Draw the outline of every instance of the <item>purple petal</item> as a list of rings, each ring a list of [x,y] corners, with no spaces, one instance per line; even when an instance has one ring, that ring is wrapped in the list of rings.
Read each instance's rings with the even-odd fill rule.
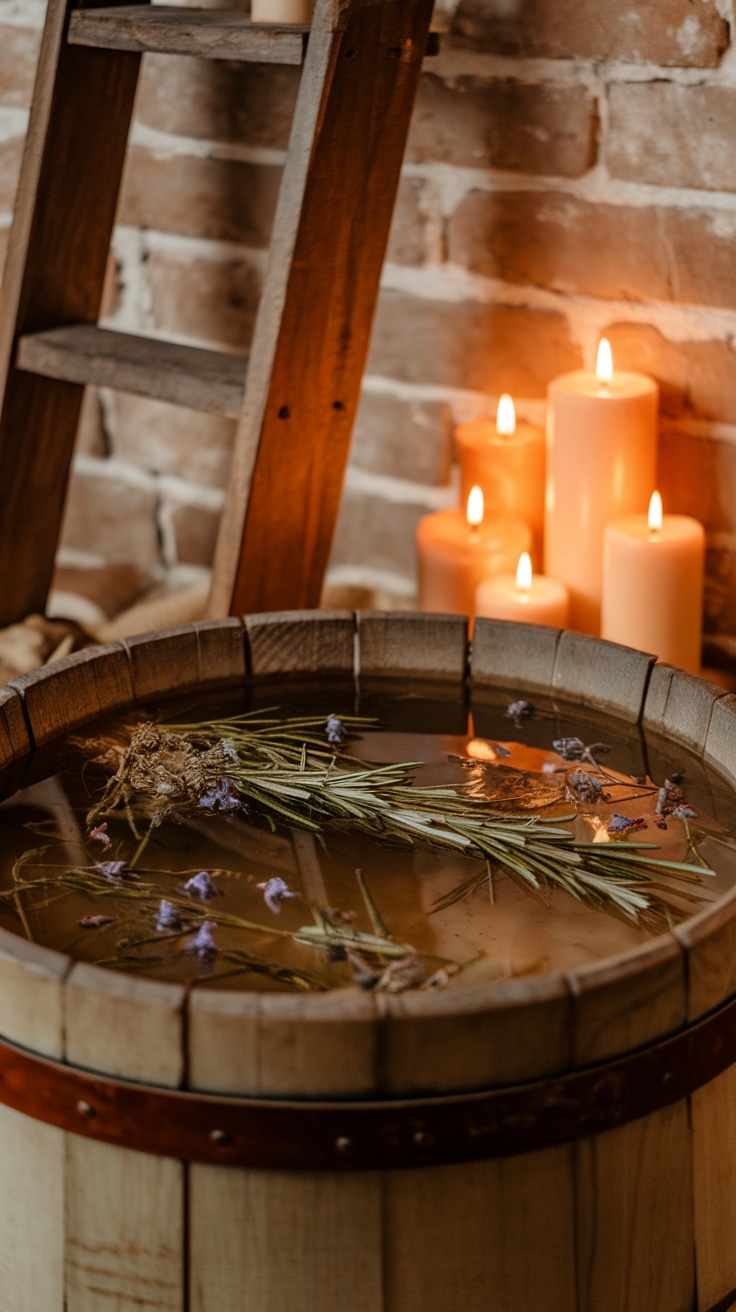
[[[290,891],[285,881],[279,877],[274,877],[256,886],[263,891],[265,903],[273,914],[280,914],[282,900],[296,897],[296,894]]]
[[[217,952],[217,947],[212,932],[217,926],[215,921],[205,920],[187,946],[187,951],[192,951],[197,953],[202,960],[214,956]]]
[[[184,886],[185,891],[191,896],[204,901],[209,900],[221,894],[221,890],[217,888],[208,872],[206,871],[200,871],[186,882]]]
[[[125,868],[125,861],[118,860],[116,861],[109,861],[96,863],[98,871],[106,878],[115,881],[121,879]]]
[[[156,931],[175,930],[181,928],[181,919],[180,914],[176,906],[166,899],[161,899],[158,912],[158,917],[156,927]]]

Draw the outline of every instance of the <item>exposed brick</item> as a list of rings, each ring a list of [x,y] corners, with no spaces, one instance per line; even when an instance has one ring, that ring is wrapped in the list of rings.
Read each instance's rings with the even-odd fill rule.
[[[144,60],[136,111],[137,119],[154,129],[197,139],[244,143],[254,146],[286,149],[301,73],[299,68],[180,58],[175,56],[151,55]]]
[[[88,387],[85,392],[77,435],[76,446],[76,452],[99,457],[103,457],[109,454],[104,426],[102,409],[98,392],[94,387]]]
[[[346,583],[333,583],[327,582],[324,587],[320,601],[320,606],[325,609],[367,610],[371,609],[386,610],[406,610],[414,607],[405,592],[398,593],[382,588],[372,588],[353,585]]]
[[[458,166],[501,169],[531,174],[579,177],[595,162],[598,106],[585,87],[572,84],[526,83],[517,80],[461,76],[449,83],[428,72],[422,79],[407,150],[408,159],[418,162],[437,161]]]
[[[220,517],[218,513],[203,507],[188,505],[183,505],[174,511],[171,517],[175,535],[178,563],[207,566],[211,565],[215,549]]]
[[[548,381],[557,374],[581,366],[581,355],[570,339],[568,323],[563,315],[498,305],[434,302],[395,292],[383,292],[380,300],[367,372],[411,381],[497,393],[506,390],[522,397],[545,396]]]
[[[427,484],[445,484],[449,475],[452,441],[452,418],[449,406],[441,403],[399,400],[393,397],[364,392],[358,409],[351,450],[351,464],[368,471]]]
[[[151,472],[184,476],[192,482],[224,488],[229,474],[235,425],[233,421],[124,393],[116,393],[113,398],[114,416],[113,453]]]
[[[460,0],[455,16],[454,31],[472,42],[477,48],[503,54],[557,58],[585,57],[596,60],[619,59],[634,63],[651,62],[667,66],[716,67],[729,42],[727,23],[718,13],[714,0],[632,0],[616,5],[599,0],[525,0],[524,4],[506,0]]]
[[[659,460],[659,478],[665,509],[670,512],[691,515],[702,521],[709,533],[736,533],[736,445],[722,441],[689,436],[675,431],[661,434]]]
[[[156,498],[150,491],[105,478],[76,472],[72,477],[67,503],[61,545],[99,553],[111,561],[120,561],[135,565],[144,571],[152,569],[161,563],[158,535],[155,518]]]
[[[108,618],[112,618],[130,606],[152,587],[153,581],[151,575],[131,565],[122,562],[101,567],[81,568],[56,565],[52,587],[56,590],[84,597],[98,605]]]
[[[705,621],[704,625],[706,632],[736,634],[736,552],[724,547],[708,546],[706,553],[706,572],[704,606]]]
[[[152,296],[155,327],[164,334],[173,332],[218,345],[246,351],[250,343],[260,293],[261,281],[259,272],[243,258],[224,261],[197,260],[155,250],[150,256],[147,267]]]
[[[381,498],[346,489],[342,501],[329,566],[348,565],[387,571],[413,580],[416,572],[415,543],[415,532],[418,521],[427,512],[425,508],[414,504],[389,502]]]
[[[567,293],[631,300],[665,300],[732,307],[736,302],[736,214],[693,208],[596,204],[559,192],[474,193],[470,193],[451,217],[448,228],[449,259],[476,272],[515,283],[537,285]]]
[[[3,106],[24,107],[30,103],[35,76],[40,39],[40,32],[15,26],[11,24],[1,24],[0,29],[0,102]]]
[[[606,159],[610,174],[624,179],[668,186],[732,190],[736,184],[736,143],[733,126],[736,115],[736,88],[724,86],[684,86],[662,81],[648,83],[614,83],[609,89],[609,128],[606,147]]]
[[[430,216],[424,200],[426,185],[420,178],[403,177],[400,183],[386,257],[391,262],[413,266],[421,266],[429,255],[427,235],[427,223]]]
[[[605,332],[611,343],[617,367],[644,371],[656,378],[660,386],[662,412],[672,419],[688,414],[736,424],[736,350],[733,343],[726,341],[669,341],[656,329],[648,325],[620,323],[607,326]]]
[[[280,167],[182,155],[163,158],[144,148],[135,147],[129,152],[120,204],[119,220],[125,224],[185,235],[238,242],[255,247],[265,247],[269,241],[281,174]]]

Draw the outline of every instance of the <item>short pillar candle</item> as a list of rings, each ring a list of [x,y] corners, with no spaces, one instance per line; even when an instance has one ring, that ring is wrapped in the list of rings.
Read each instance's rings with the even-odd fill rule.
[[[437,512],[423,518],[417,528],[418,571],[419,575],[419,609],[426,611],[472,615],[476,588],[481,581],[490,576],[513,568],[521,553],[530,549],[531,535],[528,526],[515,517],[485,519],[482,490],[475,486],[469,495],[466,510],[455,509]]]
[[[662,660],[693,673],[699,672],[701,656],[705,542],[704,527],[695,519],[679,515],[663,515],[660,495],[655,492],[651,499],[649,515],[624,516],[608,525],[605,533],[602,620],[602,638],[650,652]]]
[[[311,24],[315,0],[252,0],[251,7],[251,21],[255,23],[286,25],[298,25],[302,26]]]
[[[557,580],[533,574],[531,558],[527,553],[522,553],[515,574],[500,574],[486,580],[477,587],[475,598],[475,616],[529,623],[563,628],[567,625],[569,612],[569,595],[564,585]]]
[[[548,474],[544,561],[545,573],[564,582],[571,592],[570,621],[572,628],[597,636],[600,631],[604,529],[607,523],[626,514],[644,513],[656,481],[658,386],[651,378],[639,373],[614,371],[609,344],[604,338],[600,344],[596,372],[577,371],[554,379],[549,390],[548,433]]]
[[[541,567],[545,504],[546,449],[544,429],[517,419],[512,397],[505,393],[499,400],[496,419],[483,419],[462,424],[455,431],[455,444],[461,470],[461,504],[465,502],[472,486],[479,485],[484,492],[486,515],[516,516],[525,521],[532,530],[535,561]]]

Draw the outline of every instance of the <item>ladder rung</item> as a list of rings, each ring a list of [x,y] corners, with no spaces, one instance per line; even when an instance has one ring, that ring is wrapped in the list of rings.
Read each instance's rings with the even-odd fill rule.
[[[190,55],[208,58],[295,65],[302,65],[309,29],[305,26],[253,24],[242,11],[185,8],[164,6],[121,5],[107,8],[74,10],[71,16],[68,37],[69,43],[136,52],[151,52]]]
[[[17,361],[19,369],[60,380],[108,387],[231,418],[238,418],[242,407],[247,361],[244,356],[181,345],[101,328],[94,325],[78,324],[25,336],[19,339]]]

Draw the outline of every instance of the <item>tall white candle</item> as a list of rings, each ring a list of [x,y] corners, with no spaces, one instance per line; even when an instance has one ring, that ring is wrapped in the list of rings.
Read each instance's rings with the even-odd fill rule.
[[[622,515],[645,512],[656,480],[658,387],[652,379],[640,373],[614,371],[608,343],[604,340],[600,344],[597,372],[578,371],[556,378],[549,387],[548,436],[548,474],[545,528],[545,573],[564,582],[571,593],[570,626],[596,636],[599,632],[602,587],[603,537],[606,524]]]

